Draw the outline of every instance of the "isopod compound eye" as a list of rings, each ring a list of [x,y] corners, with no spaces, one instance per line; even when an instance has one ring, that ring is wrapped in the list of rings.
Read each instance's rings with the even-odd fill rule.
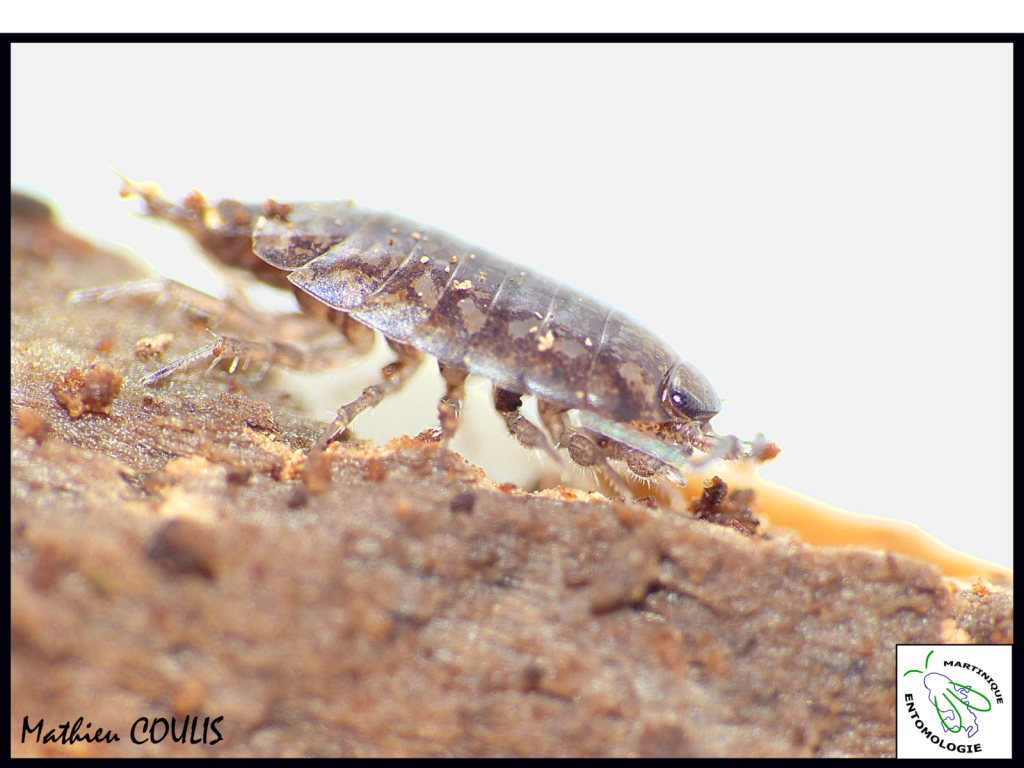
[[[663,389],[662,400],[669,412],[677,418],[686,421],[707,422],[721,410],[721,402],[707,378],[694,366],[685,362],[677,365],[669,372]]]

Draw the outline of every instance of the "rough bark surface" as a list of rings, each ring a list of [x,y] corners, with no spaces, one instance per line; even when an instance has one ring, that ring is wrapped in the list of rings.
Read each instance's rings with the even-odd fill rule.
[[[14,752],[113,755],[457,755],[772,756],[893,754],[895,712],[893,644],[956,641],[1012,642],[1012,595],[1000,590],[957,594],[935,565],[884,552],[815,548],[787,539],[760,540],[708,523],[564,489],[532,494],[492,482],[457,456],[440,470],[436,442],[406,438],[382,447],[346,441],[307,461],[321,426],[293,412],[269,379],[247,391],[229,376],[178,375],[171,386],[144,389],[135,382],[156,366],[135,350],[138,340],[173,333],[166,360],[210,342],[196,322],[137,300],[67,306],[68,291],[141,278],[128,263],[64,232],[36,204],[12,197],[12,448],[11,727]],[[218,745],[132,743],[128,733],[139,718],[200,719],[222,717]],[[21,745],[23,717],[51,728],[79,717],[120,735],[115,744]]]

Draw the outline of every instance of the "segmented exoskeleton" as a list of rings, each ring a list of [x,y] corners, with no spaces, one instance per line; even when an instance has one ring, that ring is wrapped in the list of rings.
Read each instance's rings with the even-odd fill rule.
[[[759,434],[752,444],[715,434],[708,423],[722,405],[707,379],[652,333],[610,305],[532,269],[499,256],[441,230],[387,211],[371,210],[349,201],[248,205],[227,199],[211,207],[196,191],[178,206],[162,198],[154,185],[125,182],[122,196],[141,195],[150,214],[186,229],[209,255],[228,265],[245,269],[264,282],[293,290],[303,310],[337,327],[358,352],[368,350],[374,330],[382,333],[397,356],[382,372],[382,379],[342,409],[320,439],[320,448],[345,430],[355,416],[401,388],[427,354],[436,357],[447,387],[438,409],[445,447],[456,431],[467,375],[477,374],[494,382],[494,404],[520,443],[559,458],[554,446],[564,448],[578,465],[603,469],[620,488],[626,487],[607,459],[622,460],[641,478],[665,473],[682,482],[681,468],[697,450],[714,457],[766,459],[776,452]],[[317,354],[282,340],[252,312],[229,302],[222,311],[236,313],[234,323],[249,339],[221,336],[216,342],[143,379],[149,385],[200,359],[260,360],[297,368],[315,366]],[[165,281],[149,281],[124,287],[80,292],[75,298],[107,298],[119,294],[176,289],[178,301],[202,308],[203,295]],[[553,442],[519,412],[523,394],[538,398],[538,414]]]

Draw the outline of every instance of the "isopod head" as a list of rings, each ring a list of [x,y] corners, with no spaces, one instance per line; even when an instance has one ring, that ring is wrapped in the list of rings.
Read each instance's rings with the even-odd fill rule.
[[[662,392],[662,400],[665,407],[672,415],[683,421],[694,421],[706,423],[721,410],[721,402],[707,378],[692,364],[681,362],[672,368],[667,375]]]

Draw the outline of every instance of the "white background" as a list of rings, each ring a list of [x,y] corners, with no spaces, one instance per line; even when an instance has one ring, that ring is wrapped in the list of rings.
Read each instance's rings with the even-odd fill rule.
[[[1012,153],[1011,48],[1007,45],[666,45],[429,45],[15,45],[12,54],[12,183],[55,199],[68,219],[102,240],[123,243],[183,278],[192,252],[182,236],[131,219],[108,165],[135,179],[155,179],[175,198],[196,187],[212,198],[346,199],[424,219],[603,297],[641,320],[702,369],[727,401],[715,429],[747,438],[761,430],[783,447],[783,456],[761,472],[765,478],[848,510],[911,521],[962,551],[1012,567]],[[539,464],[524,464],[479,391],[467,407],[461,449],[497,479],[523,482]],[[426,369],[411,390],[355,425],[361,437],[414,433],[434,424],[438,376]],[[375,377],[372,364],[315,382],[323,402],[308,401],[321,418]]]

